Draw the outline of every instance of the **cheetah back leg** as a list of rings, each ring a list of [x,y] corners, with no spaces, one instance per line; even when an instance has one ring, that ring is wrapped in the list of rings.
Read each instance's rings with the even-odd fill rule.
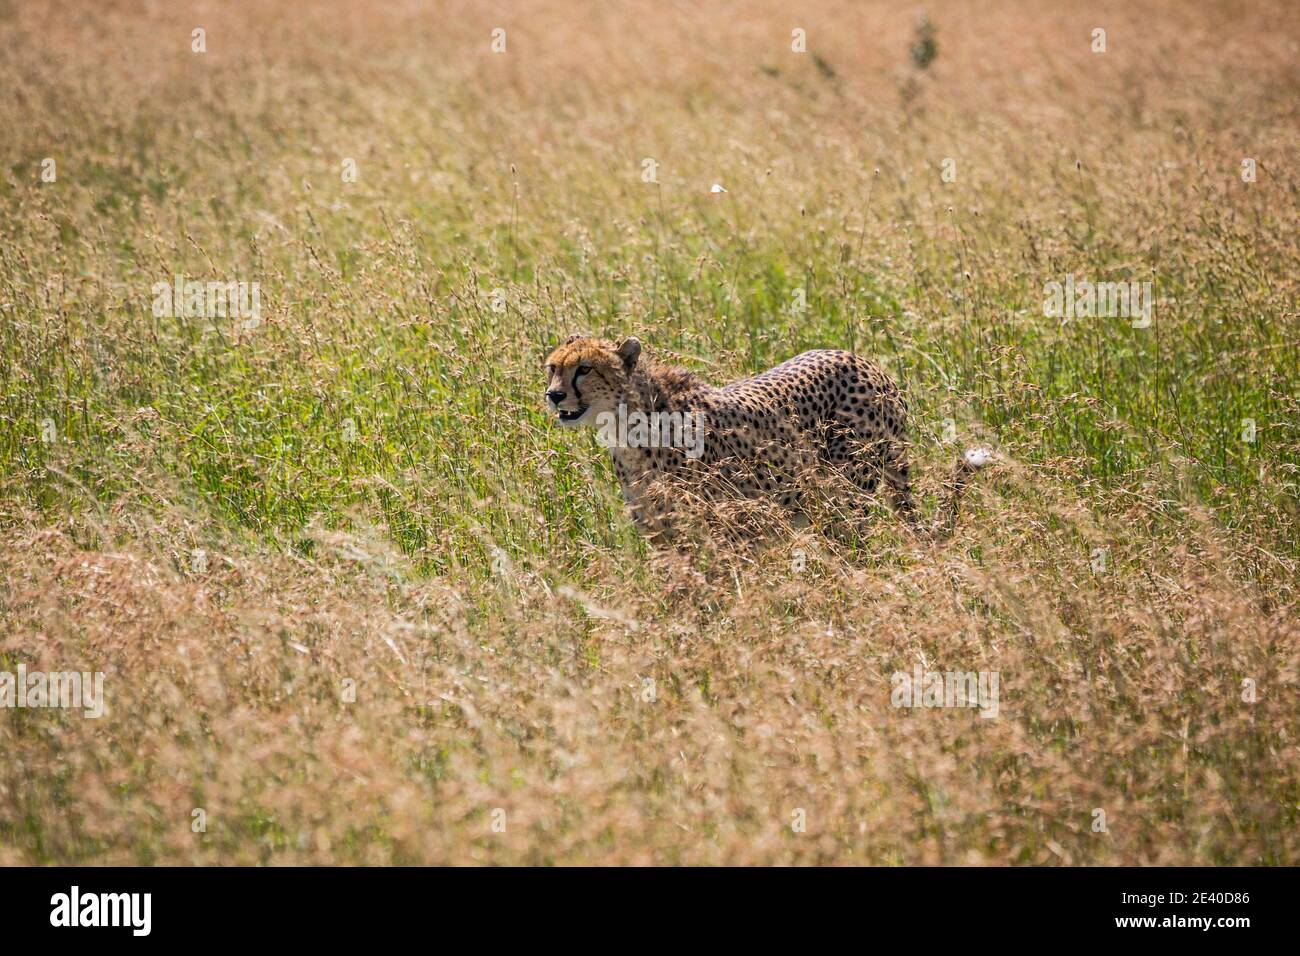
[[[910,465],[905,444],[901,437],[884,437],[865,423],[858,422],[855,427],[841,428],[830,435],[827,444],[827,456],[833,466],[841,469],[858,488],[868,495],[873,495],[883,478],[888,503],[897,516],[911,529],[919,528],[919,517],[911,489]]]
[[[910,472],[910,465],[906,452],[896,444],[885,452],[881,468],[888,492],[888,499],[896,515],[910,528],[914,530],[919,529],[919,519],[914,499],[911,491]]]

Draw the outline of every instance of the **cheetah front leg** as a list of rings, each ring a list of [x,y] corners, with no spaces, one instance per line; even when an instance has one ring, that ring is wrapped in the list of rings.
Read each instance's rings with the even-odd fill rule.
[[[647,539],[656,544],[667,544],[675,537],[672,506],[667,491],[662,485],[644,474],[635,478],[620,474],[620,483],[627,511],[636,527]]]

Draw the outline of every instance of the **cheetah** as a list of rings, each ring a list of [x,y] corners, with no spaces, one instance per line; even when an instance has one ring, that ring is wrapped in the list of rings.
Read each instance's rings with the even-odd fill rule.
[[[971,475],[991,459],[987,449],[969,449],[957,462],[949,479],[940,515],[932,525],[922,525],[913,499],[906,443],[907,409],[899,388],[879,365],[849,351],[809,350],[762,373],[717,388],[687,370],[661,363],[645,353],[636,337],[616,342],[575,334],[546,357],[546,404],[563,428],[597,427],[610,450],[617,477],[634,523],[652,539],[671,539],[674,510],[693,494],[708,502],[724,498],[770,500],[799,520],[808,474],[835,472],[869,495],[883,481],[891,508],[909,529],[929,538],[947,538],[955,526],[959,501]]]

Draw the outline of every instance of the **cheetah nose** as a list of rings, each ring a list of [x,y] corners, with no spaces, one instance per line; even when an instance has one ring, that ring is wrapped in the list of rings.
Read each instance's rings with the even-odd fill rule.
[[[566,392],[559,390],[551,390],[546,393],[546,397],[554,404],[558,406],[566,397]]]

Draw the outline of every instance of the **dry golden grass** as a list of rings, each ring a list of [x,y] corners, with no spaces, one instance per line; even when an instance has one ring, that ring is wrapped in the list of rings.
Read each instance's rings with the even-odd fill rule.
[[[1300,462],[1297,245],[1300,15],[1291,3],[1045,4],[927,4],[939,54],[924,70],[913,62],[917,10],[891,3],[289,4],[0,4],[0,129],[0,669],[105,671],[108,714],[0,709],[0,863],[851,863],[1294,864],[1300,861],[1296,487]],[[881,359],[908,388],[927,502],[955,451],[943,423],[1002,452],[1001,466],[975,483],[953,542],[922,547],[880,509],[848,536],[817,528],[750,547],[650,553],[625,520],[603,452],[542,414],[540,356],[569,331],[636,335],[715,380],[752,372],[809,347],[851,347]],[[1154,281],[1156,325],[1044,319],[1042,284],[1067,275]],[[265,324],[153,316],[151,286],[175,276],[260,283]],[[1000,714],[891,706],[891,675],[916,666],[1000,674]],[[808,54],[790,51],[793,28],[807,30]],[[644,158],[658,161],[658,186],[641,181]],[[1107,53],[1090,51],[1095,26],[1107,28]],[[507,53],[488,48],[496,26],[507,29]]]

